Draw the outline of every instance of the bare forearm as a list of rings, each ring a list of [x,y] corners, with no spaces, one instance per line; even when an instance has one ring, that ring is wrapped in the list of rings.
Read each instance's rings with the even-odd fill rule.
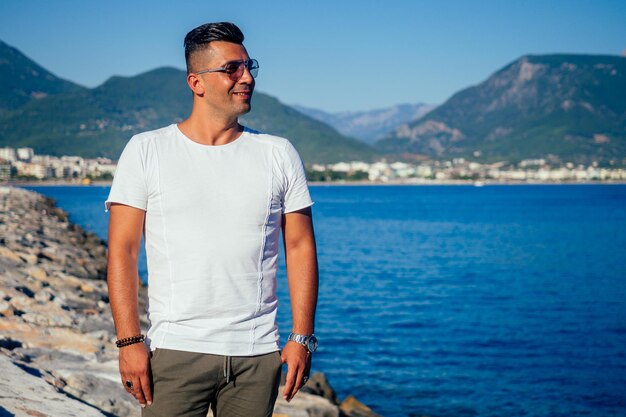
[[[118,338],[123,338],[139,334],[141,332],[140,328],[138,310],[138,287],[137,256],[127,252],[117,251],[109,255],[107,280],[109,292],[109,296],[113,317]]]
[[[293,248],[287,248],[286,253],[287,272],[288,278],[292,311],[293,332],[301,334],[310,334],[314,333],[314,325],[319,283],[316,251],[314,242],[310,242]]]

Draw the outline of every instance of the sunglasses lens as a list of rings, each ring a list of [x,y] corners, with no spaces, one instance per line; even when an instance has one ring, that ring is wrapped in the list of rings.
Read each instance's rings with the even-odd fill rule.
[[[241,77],[243,74],[243,65],[239,65],[233,64],[234,65],[227,67],[229,68],[225,68],[226,73],[228,74],[230,79],[233,81],[238,81]]]
[[[258,62],[254,59],[252,59],[248,61],[248,68],[252,77],[255,78],[257,77],[258,73],[259,66]]]
[[[252,77],[256,78],[258,71],[259,66],[257,61],[253,59],[247,61],[233,62],[228,64],[224,66],[224,70],[229,76],[232,81],[238,81],[242,77],[244,72],[244,68],[247,67]]]

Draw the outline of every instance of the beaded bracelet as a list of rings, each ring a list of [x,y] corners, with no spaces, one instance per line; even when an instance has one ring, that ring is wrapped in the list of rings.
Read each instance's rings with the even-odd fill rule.
[[[133,336],[117,340],[115,343],[116,343],[117,348],[119,348],[133,344],[143,342],[145,338],[146,337],[142,334],[134,336]]]

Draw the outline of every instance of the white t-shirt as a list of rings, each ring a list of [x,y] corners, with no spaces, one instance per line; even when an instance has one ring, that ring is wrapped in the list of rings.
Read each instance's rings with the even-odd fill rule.
[[[105,202],[105,212],[115,202],[146,210],[145,239],[148,273],[148,317],[151,323],[146,340],[151,349],[162,348],[235,356],[248,356],[268,353],[278,350],[276,279],[279,237],[282,215],[312,205],[302,162],[293,145],[286,139],[246,129],[236,140],[225,145],[209,146],[193,141],[182,133],[175,123],[167,127],[133,136],[125,147],[118,162],[109,196]]]

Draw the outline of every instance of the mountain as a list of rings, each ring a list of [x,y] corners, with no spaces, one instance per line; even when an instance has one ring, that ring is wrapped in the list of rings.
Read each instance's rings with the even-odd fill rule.
[[[187,73],[175,68],[160,68],[132,77],[114,76],[98,87],[89,89],[59,79],[25,57],[16,49],[8,47],[14,55],[3,55],[3,65],[10,69],[14,80],[28,79],[35,71],[49,83],[40,84],[48,89],[36,99],[24,99],[28,95],[16,93],[13,84],[2,79],[0,86],[0,97],[8,97],[1,103],[11,103],[0,116],[0,146],[23,147],[33,147],[36,153],[55,155],[79,155],[85,157],[104,156],[117,159],[127,141],[135,133],[164,126],[182,120],[187,117],[191,109],[191,96],[185,81]],[[288,137],[307,163],[318,162],[322,163],[352,160],[370,161],[378,155],[372,147],[342,135],[329,126],[302,114],[281,103],[277,99],[256,91],[253,97],[253,110],[241,120],[251,128]]]
[[[386,108],[364,111],[330,113],[320,110],[297,105],[292,105],[292,107],[304,114],[312,118],[323,122],[331,126],[344,135],[356,138],[371,145],[391,132],[400,125],[414,121],[418,119],[436,106],[420,103],[418,104],[402,104]]]
[[[617,56],[556,54],[524,56],[501,69],[479,85],[462,90],[418,121],[403,125],[387,137],[377,142],[377,147],[385,152],[419,154],[434,158],[479,155],[484,160],[535,158],[550,155],[575,162],[588,163],[594,160],[604,161],[626,157],[626,58]]]
[[[54,155],[77,155],[85,157],[103,156],[117,159],[126,143],[134,133],[162,126],[184,118],[190,109],[190,95],[185,93],[184,77],[180,80],[182,71],[172,68],[162,68],[134,77],[113,77],[97,88],[56,95],[29,102],[0,119],[0,146],[25,147],[33,147],[36,153]]]
[[[0,41],[0,115],[17,108],[32,100],[36,100],[55,94],[80,91],[85,88],[71,82],[59,78],[40,66],[16,49]]]
[[[343,136],[333,128],[324,123],[307,116],[288,106],[281,103],[275,98],[255,91],[253,99],[253,110],[242,118],[243,122],[255,129],[289,138],[297,149],[304,161],[326,163],[344,161],[372,161],[381,154],[370,146],[350,137]]]

